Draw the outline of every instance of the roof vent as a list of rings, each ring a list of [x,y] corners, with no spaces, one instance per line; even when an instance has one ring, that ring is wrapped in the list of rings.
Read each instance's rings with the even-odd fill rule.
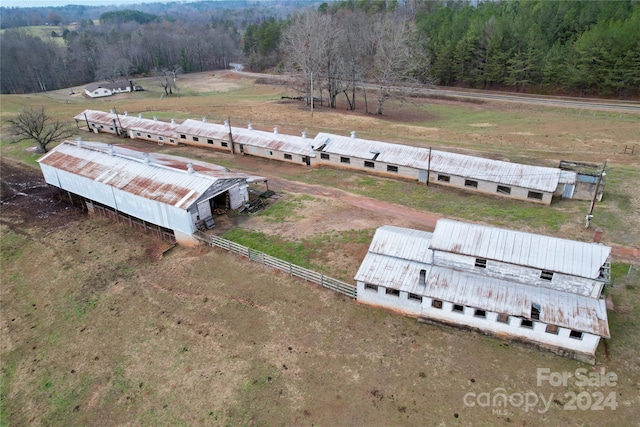
[[[110,114],[115,114],[115,110],[114,109],[110,109]]]
[[[114,156],[115,155],[114,148],[112,144],[109,144],[108,147],[108,151],[111,156]]]
[[[149,165],[150,161],[149,153],[144,153],[144,163]]]
[[[248,125],[248,129],[251,130],[253,130],[252,124],[250,122]]]
[[[126,110],[124,113],[125,118],[126,117],[128,116],[128,112]]]
[[[156,116],[154,116],[153,119],[156,123],[158,120]]]
[[[77,137],[76,139],[77,145],[79,148],[82,147],[82,141],[81,137]]]
[[[305,139],[307,138],[307,133],[308,132],[304,131],[302,133],[302,138]]]
[[[187,162],[187,167],[189,175],[190,174],[194,174],[195,170],[194,172],[193,164],[189,162],[188,164]]]
[[[276,127],[278,126],[274,127],[274,134],[276,134],[277,136],[278,132],[278,127]]]
[[[354,139],[356,138],[356,133],[355,131],[351,131],[351,138]]]
[[[202,122],[204,123],[208,122],[207,121],[206,117],[202,117]]]
[[[175,124],[176,123],[174,118],[171,119],[171,124]]]
[[[226,118],[224,121],[224,126],[229,126],[229,122]]]
[[[140,112],[138,115],[138,118],[142,118],[142,114]]]

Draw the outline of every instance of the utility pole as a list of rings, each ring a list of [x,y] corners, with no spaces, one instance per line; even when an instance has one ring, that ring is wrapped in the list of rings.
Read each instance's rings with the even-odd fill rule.
[[[430,171],[431,155],[432,148],[430,147],[429,146],[428,163],[426,181],[426,185],[429,186]]]
[[[594,194],[590,206],[589,211],[585,218],[585,227],[587,230],[590,226],[590,222],[593,217],[593,213],[598,195],[599,190],[601,183],[603,179],[606,175],[605,169],[606,167],[607,161],[605,160],[603,167],[598,177],[598,178]]]

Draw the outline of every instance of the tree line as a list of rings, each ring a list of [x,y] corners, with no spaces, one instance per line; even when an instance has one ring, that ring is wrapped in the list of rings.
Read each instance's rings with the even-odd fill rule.
[[[210,2],[155,4],[139,10],[102,10],[100,25],[93,25],[94,19],[82,19],[61,33],[65,45],[36,37],[23,29],[8,29],[0,38],[0,92],[5,93],[36,92],[83,84],[96,80],[126,78],[130,76],[205,71],[224,67],[229,61],[244,62],[253,71],[271,70],[292,72],[296,77],[295,87],[309,104],[316,98],[335,108],[340,97],[353,110],[367,104],[366,97],[375,96],[375,113],[381,113],[385,100],[396,93],[393,88],[398,85],[411,86],[430,84],[502,90],[627,98],[640,96],[640,2],[630,0],[589,2],[532,0],[487,2],[406,0],[348,0],[314,4],[293,0],[270,4],[266,7],[253,7],[250,2],[235,2],[236,10],[220,8],[225,2]],[[74,8],[77,17],[88,17],[87,8]],[[3,24],[15,17],[2,7]]]

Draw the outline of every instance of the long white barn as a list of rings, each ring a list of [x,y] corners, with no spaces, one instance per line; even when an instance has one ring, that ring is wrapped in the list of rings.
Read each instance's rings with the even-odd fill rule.
[[[160,143],[191,145],[216,149],[235,154],[243,154],[311,166],[330,166],[413,180],[461,189],[469,191],[549,205],[554,197],[573,198],[577,174],[573,171],[501,161],[425,148],[358,138],[353,131],[350,137],[321,132],[309,139],[304,131],[301,136],[280,134],[277,129],[272,132],[230,126],[226,123],[220,124],[188,119],[181,124],[169,123],[138,117],[88,110],[75,116],[79,128],[95,132],[106,132]]]
[[[263,179],[229,171],[222,167],[175,156],[148,153],[94,142],[77,142],[65,141],[38,159],[45,181],[49,184],[83,198],[88,207],[98,204],[158,226],[173,233],[177,242],[189,245],[198,244],[194,236],[198,223],[212,217],[212,210],[216,208],[236,209],[243,206],[249,200],[247,182]]]
[[[364,303],[397,311],[421,319],[474,329],[502,337],[528,342],[566,356],[593,363],[600,338],[610,338],[605,301],[600,294],[608,280],[609,247],[598,244],[585,243],[521,232],[440,219],[433,233],[390,226],[379,227],[356,276],[358,301]]]

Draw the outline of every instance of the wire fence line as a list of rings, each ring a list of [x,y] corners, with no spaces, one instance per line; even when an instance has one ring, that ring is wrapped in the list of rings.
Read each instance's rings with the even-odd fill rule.
[[[197,236],[211,246],[220,248],[247,258],[253,261],[284,272],[288,274],[322,286],[352,298],[356,298],[356,286],[325,275],[269,255],[260,251],[255,250],[219,236],[212,235],[208,240],[199,235]]]

